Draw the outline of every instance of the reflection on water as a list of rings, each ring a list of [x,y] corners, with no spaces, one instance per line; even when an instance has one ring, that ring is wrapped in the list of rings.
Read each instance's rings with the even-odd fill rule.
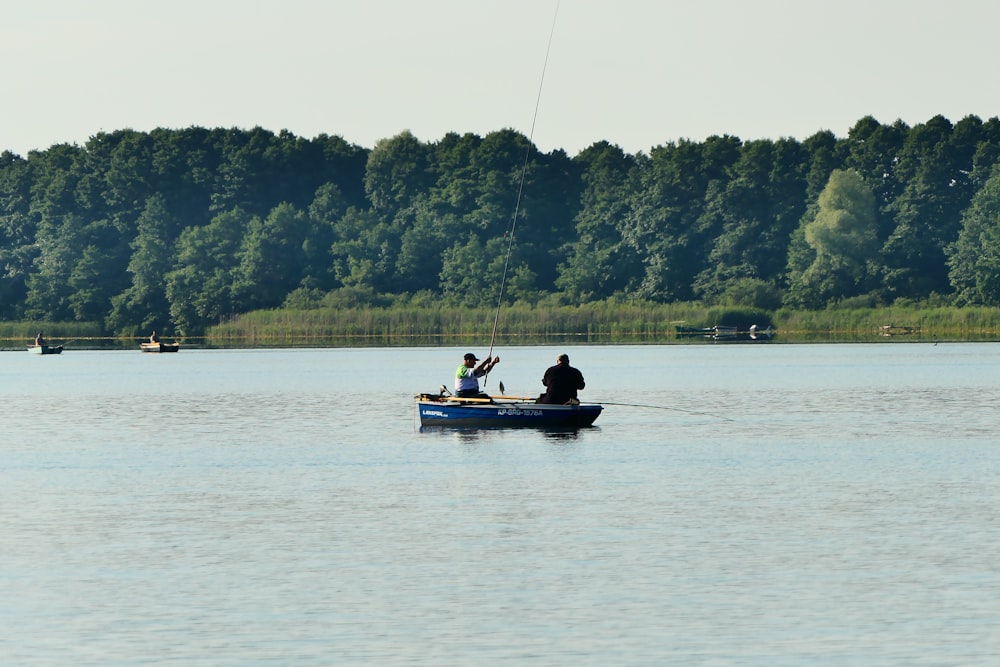
[[[587,376],[586,400],[610,398],[597,426],[573,431],[420,428],[412,396],[445,380],[465,349],[191,351],[159,356],[120,352],[66,353],[51,361],[0,354],[3,421],[0,533],[4,665],[359,665],[526,664],[539,665],[987,665],[1000,653],[996,525],[1000,494],[1000,453],[997,449],[1000,345],[884,345],[575,347],[571,355]],[[530,395],[553,354],[547,347],[505,350],[503,380],[509,392]]]
[[[424,434],[452,438],[459,442],[466,442],[489,441],[501,436],[510,430],[499,427],[461,427],[439,426],[419,426],[419,433]],[[519,428],[518,430],[530,436],[532,441],[536,437],[540,437],[545,440],[578,440],[581,436],[581,431],[589,431],[600,430],[597,426],[582,428]]]

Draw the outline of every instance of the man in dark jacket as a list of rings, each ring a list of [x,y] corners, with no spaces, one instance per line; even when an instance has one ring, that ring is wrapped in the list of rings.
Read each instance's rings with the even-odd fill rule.
[[[579,403],[576,392],[585,388],[585,382],[581,372],[570,365],[568,355],[562,353],[557,359],[558,363],[545,371],[542,381],[547,390],[539,399],[540,403],[554,404]]]

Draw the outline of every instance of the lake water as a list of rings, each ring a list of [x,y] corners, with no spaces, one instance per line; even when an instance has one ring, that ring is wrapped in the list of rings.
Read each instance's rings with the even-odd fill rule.
[[[184,351],[167,355],[70,350],[59,356],[0,353],[0,664],[13,666],[642,665],[841,666],[995,665],[1000,645],[1000,344],[771,344],[503,348],[486,390],[534,395],[543,371],[564,350],[587,377],[583,398],[607,405],[595,427],[576,432],[419,430],[412,396],[449,384],[466,348]]]

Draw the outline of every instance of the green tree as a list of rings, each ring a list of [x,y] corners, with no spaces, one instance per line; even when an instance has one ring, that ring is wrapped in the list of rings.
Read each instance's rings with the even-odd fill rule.
[[[579,205],[578,180],[573,162],[562,150],[542,155],[522,133],[509,129],[488,133],[484,138],[450,135],[436,147],[434,153],[437,181],[427,197],[427,203],[448,225],[446,242],[441,251],[471,232],[484,244],[495,238],[509,239],[512,232],[520,257],[530,268],[536,280],[550,290],[557,276],[556,265],[567,241],[573,234],[573,217]],[[406,225],[419,221],[416,217],[407,215]],[[459,228],[452,232],[452,222],[457,222]]]
[[[625,291],[639,298],[663,302],[694,299],[692,284],[696,276],[708,266],[707,258],[709,244],[720,232],[721,211],[713,208],[723,202],[718,193],[724,189],[732,168],[740,156],[741,140],[731,136],[712,136],[701,144],[685,140],[653,148],[648,160],[638,160],[637,187],[622,228],[623,242],[639,256],[643,269],[629,281]]]
[[[436,179],[431,167],[432,163],[430,147],[422,143],[407,130],[392,138],[380,140],[369,154],[364,180],[366,192],[373,211],[384,221],[391,221],[401,209],[407,208],[420,193],[426,193],[433,185]]]
[[[336,280],[345,287],[368,288],[378,293],[390,291],[397,255],[398,235],[394,234],[389,224],[379,221],[373,211],[350,208],[335,226],[335,240],[331,249],[333,270]]]
[[[304,245],[307,231],[306,216],[290,204],[278,204],[265,219],[252,218],[243,236],[237,256],[239,264],[234,271],[233,295],[235,310],[241,311],[278,307],[287,294],[300,285],[306,264]]]
[[[814,216],[815,210],[810,214],[809,207],[814,205],[828,181],[830,173],[841,164],[837,156],[841,146],[834,134],[829,131],[821,131],[811,136],[802,142],[802,148],[805,153],[803,157],[803,171],[806,183],[805,199],[806,211],[805,215]]]
[[[209,223],[212,217],[212,198],[222,159],[221,151],[214,141],[223,133],[199,127],[190,127],[178,130],[158,129],[152,131],[153,148],[151,166],[156,194],[163,197],[163,204],[172,219],[179,227],[162,231],[174,239],[184,226],[203,226]]]
[[[16,319],[21,317],[27,292],[26,280],[32,271],[33,262],[37,254],[37,248],[35,244],[36,226],[30,211],[32,173],[28,161],[5,150],[0,156],[0,319]]]
[[[924,298],[933,293],[945,293],[950,289],[945,248],[957,238],[960,226],[961,212],[967,205],[971,194],[968,175],[972,172],[974,155],[978,142],[976,122],[966,123],[957,142],[951,122],[939,115],[911,129],[901,150],[896,172],[903,186],[902,192],[890,205],[894,227],[882,247],[885,289],[895,297]]]
[[[581,152],[574,160],[580,165],[583,188],[580,198],[581,209],[576,218],[575,231],[567,242],[567,258],[560,266],[556,286],[565,291],[568,298],[576,302],[610,297],[617,291],[624,290],[629,277],[641,269],[637,253],[623,242],[622,226],[627,216],[633,174],[637,163],[619,147],[605,142],[598,142]]]
[[[336,238],[335,229],[338,222],[345,214],[348,208],[347,200],[336,183],[328,182],[318,188],[308,209],[306,221],[308,225],[308,232],[303,242],[303,252],[306,264],[303,271],[303,285],[310,289],[317,289],[327,291],[338,286],[333,270],[333,260],[331,249]]]
[[[252,216],[239,209],[216,215],[206,227],[187,227],[179,236],[176,246],[177,257],[174,269],[165,276],[167,297],[170,303],[170,317],[181,335],[195,335],[203,331],[206,325],[220,321],[223,316],[234,313],[234,291],[235,271],[238,265],[238,253],[245,231],[250,225]]]
[[[969,178],[973,195],[980,190],[995,173],[1000,163],[1000,118],[994,117],[982,123],[980,130],[980,140],[973,155],[973,168]]]
[[[25,315],[31,319],[64,320],[69,321],[75,319],[70,300],[73,290],[70,284],[70,277],[81,257],[84,237],[80,220],[74,215],[64,215],[58,220],[44,219],[39,226],[37,242],[39,254],[35,261],[35,270],[28,276]]]
[[[449,210],[439,212],[429,203],[422,201],[413,208],[413,222],[407,225],[400,242],[400,249],[397,257],[395,282],[405,292],[412,293],[424,290],[438,290],[445,252],[454,244],[456,238],[460,238],[464,227],[459,217]]]
[[[107,320],[108,328],[125,335],[133,335],[156,328],[162,331],[170,318],[170,304],[167,298],[165,278],[172,266],[174,246],[169,240],[178,224],[166,209],[165,196],[157,194],[148,199],[145,207],[137,222],[138,233],[131,243],[132,253],[128,266],[131,282],[129,286],[111,299],[111,312]]]
[[[845,154],[840,162],[841,168],[856,171],[864,179],[875,195],[880,218],[879,237],[884,238],[891,229],[891,215],[888,210],[892,203],[902,192],[905,183],[899,180],[898,165],[910,128],[899,119],[891,125],[880,124],[873,116],[865,116],[850,129],[847,138],[841,143],[841,152]]]
[[[154,140],[149,134],[130,130],[119,130],[103,141],[102,152],[108,150],[107,161],[96,158],[100,154],[88,146],[87,157],[95,162],[89,171],[98,176],[104,168],[102,210],[94,206],[88,207],[94,217],[100,216],[108,218],[120,234],[132,239],[135,229],[135,225],[149,198],[154,195],[161,184],[154,168]],[[90,145],[94,144],[97,139],[92,139]]]
[[[529,160],[515,232],[515,241],[521,261],[530,268],[538,287],[551,292],[559,275],[558,266],[566,260],[576,235],[575,220],[581,206],[581,185],[578,165],[561,149],[541,155],[529,144],[529,158],[537,154],[537,159]]]
[[[67,299],[67,303],[77,321],[103,322],[109,308],[111,292],[116,284],[102,275],[107,263],[105,254],[93,245],[86,245],[68,278],[68,284],[72,291]]]
[[[212,214],[239,209],[251,215],[264,216],[270,207],[274,185],[270,179],[274,174],[265,156],[275,143],[275,138],[272,132],[256,127],[249,131],[234,128],[223,132],[215,138],[217,149],[222,153],[212,192],[211,209]]]
[[[470,233],[465,242],[458,241],[444,253],[440,277],[441,291],[446,298],[457,305],[472,307],[487,307],[495,305],[500,295],[500,290],[507,258],[508,246],[502,238],[494,238],[482,243],[475,234]],[[514,286],[511,290],[505,289],[505,303],[512,303],[518,296],[530,298],[533,280],[530,269],[513,254],[507,268],[508,287],[512,282]]]
[[[1000,306],[1000,171],[988,180],[980,192],[976,194],[962,218],[962,228],[956,241],[948,247],[949,275],[959,304],[966,305]]]
[[[877,254],[878,242],[875,231],[877,223],[874,194],[855,171],[834,170],[827,186],[820,195],[818,212],[813,220],[805,224],[801,237],[813,252],[812,262],[801,271],[793,266],[787,301],[793,305],[814,308],[822,307],[831,300],[859,295],[868,289],[872,275],[872,263]]]
[[[789,240],[804,211],[804,195],[807,185],[803,172],[806,154],[799,143],[789,138],[775,142],[763,140],[745,143],[727,181],[709,192],[704,221],[715,217],[709,228],[717,230],[708,253],[708,267],[699,273],[694,283],[695,292],[704,300],[715,303],[733,285],[749,279],[762,280],[776,286],[783,277]]]

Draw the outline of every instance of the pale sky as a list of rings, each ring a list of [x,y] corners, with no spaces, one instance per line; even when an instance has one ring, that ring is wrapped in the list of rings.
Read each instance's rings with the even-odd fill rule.
[[[146,131],[159,127],[260,127],[310,138],[325,133],[368,148],[407,129],[422,141],[436,141],[449,132],[484,134],[509,127],[530,136],[542,151],[563,148],[571,155],[604,139],[634,153],[683,138],[699,141],[713,134],[730,134],[745,139],[792,137],[803,139],[822,129],[843,137],[861,116],[916,125],[940,113],[954,122],[970,114],[985,119],[999,115],[1000,2],[994,0],[325,0],[33,0],[6,4],[0,14],[0,149],[22,154],[63,142],[83,144],[95,133],[125,128]]]

